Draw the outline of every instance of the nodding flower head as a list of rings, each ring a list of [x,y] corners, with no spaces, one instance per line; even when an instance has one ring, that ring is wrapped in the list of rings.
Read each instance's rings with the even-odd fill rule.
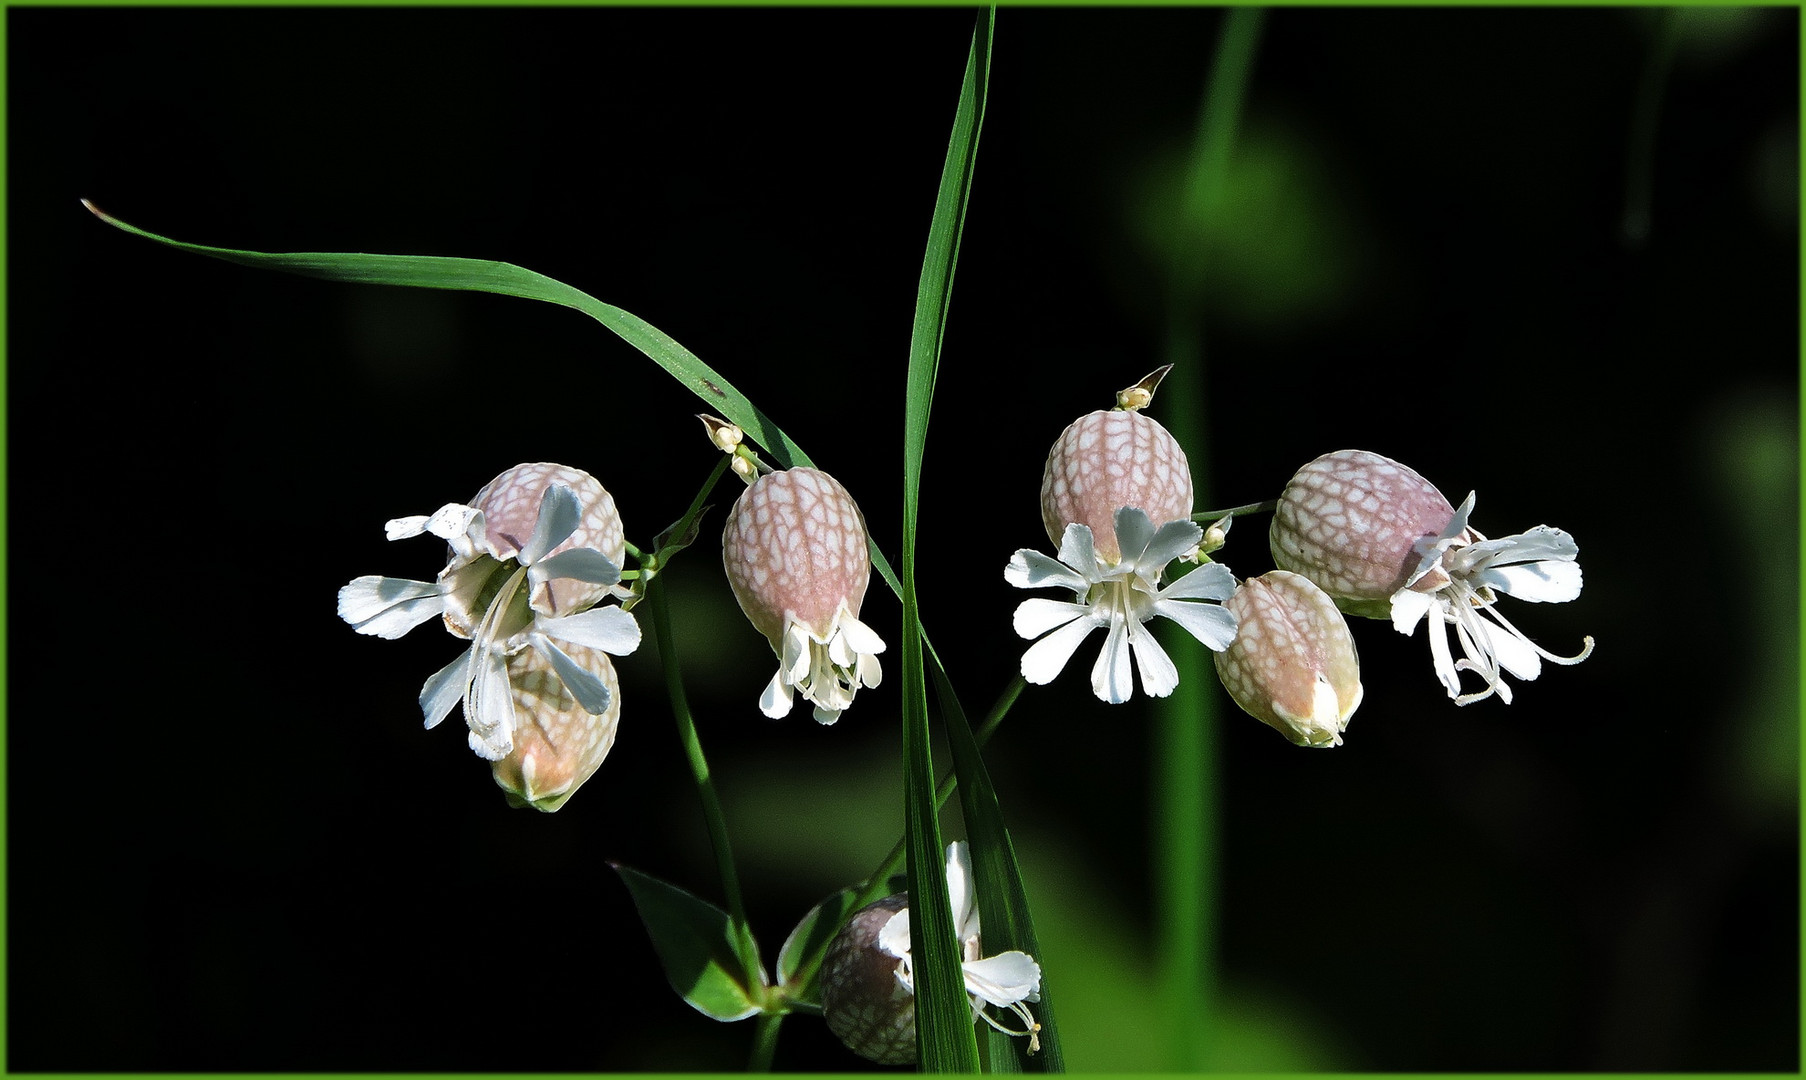
[[[1091,532],[1096,554],[1107,563],[1115,563],[1120,556],[1115,527],[1117,511],[1128,506],[1141,510],[1156,528],[1176,520],[1189,519],[1193,505],[1193,488],[1186,456],[1172,435],[1160,424],[1137,410],[1099,410],[1080,417],[1064,430],[1048,455],[1041,486],[1041,515],[1050,541],[1057,547],[1062,545],[1068,524],[1084,524]]]
[[[1491,541],[1467,524],[1476,499],[1472,492],[1457,509],[1428,481],[1402,464],[1368,451],[1342,450],[1320,457],[1301,468],[1282,492],[1271,526],[1270,543],[1275,563],[1311,579],[1349,613],[1391,620],[1396,630],[1409,635],[1427,615],[1434,668],[1450,697],[1463,706],[1496,694],[1507,703],[1513,696],[1504,673],[1529,681],[1540,674],[1542,659],[1565,665],[1585,660],[1594,645],[1589,636],[1576,656],[1558,656],[1534,644],[1496,610],[1501,594],[1533,602],[1565,602],[1579,597],[1582,581],[1574,539],[1562,530],[1543,526]],[[1463,695],[1459,678],[1462,671],[1474,671],[1485,682],[1485,689]],[[1451,626],[1465,656],[1455,661],[1446,635]]]
[[[524,649],[536,651],[583,710],[595,717],[605,716],[616,696],[607,679],[564,647],[570,644],[623,656],[637,648],[641,633],[632,617],[616,605],[598,606],[619,582],[624,539],[613,499],[590,474],[561,465],[537,462],[509,469],[485,486],[471,504],[447,504],[434,514],[391,520],[386,529],[391,541],[430,533],[449,543],[449,561],[433,583],[365,575],[339,590],[338,614],[361,633],[394,639],[438,614],[451,634],[472,642],[467,651],[426,681],[419,696],[427,728],[434,727],[462,702],[472,750],[488,760],[500,761],[514,749],[516,697],[509,661]]]
[[[813,718],[824,724],[834,724],[861,686],[876,687],[882,677],[877,655],[886,648],[882,640],[857,617],[871,576],[867,534],[862,514],[845,488],[831,476],[814,468],[800,467],[760,476],[745,489],[729,514],[723,535],[723,562],[736,599],[753,626],[769,640],[781,664],[760,698],[760,709],[770,718],[787,716],[797,690],[813,705]]]
[[[1224,606],[1236,617],[1238,632],[1233,644],[1215,657],[1219,677],[1230,697],[1246,712],[1280,732],[1296,745],[1319,747],[1340,746],[1342,734],[1363,696],[1356,650],[1346,622],[1330,597],[1301,575],[1279,570],[1242,582]]]
[[[908,893],[889,896],[855,912],[830,944],[821,971],[820,996],[823,1015],[830,1028],[850,1049],[871,1060],[888,1064],[905,1064],[917,1061]],[[948,846],[946,873],[965,985],[973,1017],[1008,1035],[1027,1036],[1029,1054],[1038,1051],[1040,1026],[1025,1003],[1040,1002],[1041,968],[1033,958],[1019,949],[983,956],[980,920],[972,887],[972,867],[967,843],[959,840]],[[1009,1011],[1023,1026],[1018,1030],[996,1020],[985,1010],[988,1005]]]

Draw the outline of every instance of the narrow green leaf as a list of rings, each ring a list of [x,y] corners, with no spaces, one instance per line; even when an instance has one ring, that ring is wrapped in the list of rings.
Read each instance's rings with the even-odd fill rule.
[[[760,1012],[753,980],[763,978],[762,972],[752,977],[742,969],[731,931],[731,920],[726,912],[677,887],[620,864],[611,864],[626,883],[671,985],[682,998],[703,1015],[719,1021],[737,1021]]]
[[[975,1072],[980,1066],[945,880],[944,851],[938,826],[915,577],[915,546],[923,452],[949,297],[970,187],[986,91],[994,13],[982,16],[974,33],[930,229],[919,287],[906,388],[903,539],[900,552],[904,639],[900,644],[905,792],[911,919],[911,950],[915,982],[919,1063],[924,1072]]]
[[[711,411],[731,421],[767,450],[781,467],[813,464],[793,441],[724,377],[662,331],[625,310],[603,302],[567,284],[510,263],[450,257],[354,253],[265,253],[188,243],[157,235],[108,215],[84,200],[84,205],[100,219],[121,230],[177,249],[242,265],[343,282],[484,292],[557,304],[588,315],[651,358],[708,405]]]
[[[1041,1027],[1038,1053],[1028,1054],[1029,1039],[1006,1036],[988,1028],[991,1071],[1064,1072],[1065,1066],[1054,1017],[1049,980],[1058,976],[1048,971],[1034,929],[1022,876],[999,802],[968,719],[937,656],[931,669],[948,735],[973,862],[974,887],[979,910],[985,956],[1018,949],[1044,964],[1040,1002],[1030,1006]],[[1016,1018],[1007,1016],[1001,1018],[1013,1026]]]

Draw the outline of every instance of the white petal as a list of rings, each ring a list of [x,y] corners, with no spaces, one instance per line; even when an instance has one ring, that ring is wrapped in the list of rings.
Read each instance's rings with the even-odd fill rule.
[[[537,616],[534,621],[534,628],[545,635],[619,656],[629,655],[636,650],[641,640],[641,631],[632,615],[617,606],[610,605],[587,610],[574,615],[558,617]]]
[[[419,535],[423,532],[430,518],[426,515],[415,515],[391,520],[385,522],[385,533],[388,540],[393,541]]]
[[[1391,596],[1391,614],[1394,630],[1409,636],[1426,613],[1441,603],[1435,594],[1406,589],[1400,589]]]
[[[1029,648],[1022,657],[1020,671],[1027,682],[1038,685],[1048,684],[1059,674],[1081,643],[1099,623],[1086,619],[1074,621],[1044,637]]]
[[[879,931],[877,942],[881,950],[890,955],[901,959],[910,957],[911,941],[909,911],[906,907],[894,914]]]
[[[536,563],[548,552],[562,543],[574,532],[581,519],[581,509],[575,494],[567,485],[553,484],[543,494],[533,533],[525,547],[520,553],[519,561],[524,565]]]
[[[1179,681],[1177,668],[1154,636],[1142,624],[1132,623],[1127,627],[1127,635],[1140,675],[1143,691],[1153,697],[1166,697],[1172,693]]]
[[[594,584],[611,585],[620,580],[620,569],[599,550],[588,548],[573,548],[531,565],[529,577],[535,583],[556,578],[573,579]]]
[[[1159,599],[1152,605],[1154,614],[1170,619],[1185,628],[1195,638],[1213,651],[1223,652],[1234,642],[1238,631],[1237,621],[1233,613],[1218,604],[1187,600]]]
[[[785,678],[785,671],[781,666],[778,672],[765,687],[759,699],[760,711],[769,718],[778,719],[787,716],[791,710],[793,702],[793,696],[790,684]]]
[[[512,750],[512,735],[515,719],[511,688],[507,676],[507,662],[505,657],[492,652],[478,652],[473,656],[474,676],[465,700],[465,717],[471,731],[470,742],[473,751],[488,760],[499,760]]]
[[[1117,509],[1114,515],[1114,527],[1119,553],[1119,566],[1131,569],[1139,565],[1145,552],[1156,533],[1155,527],[1148,515],[1141,508],[1127,506]]]
[[[849,615],[843,615],[839,623],[839,630],[855,653],[863,655],[875,655],[885,651],[885,644],[876,632],[856,618]]]
[[[1161,598],[1185,598],[1222,601],[1229,598],[1233,593],[1235,586],[1233,575],[1226,566],[1220,563],[1211,562],[1202,565],[1170,583],[1158,593]]]
[[[1026,639],[1036,638],[1047,632],[1074,620],[1090,616],[1092,612],[1090,605],[1039,598],[1034,598],[1025,601],[1017,607],[1013,617],[1013,627],[1019,636]]]
[[[592,715],[600,715],[607,711],[612,694],[601,678],[586,669],[543,634],[533,634],[530,641],[537,652],[548,660],[566,688],[584,710]]]
[[[957,938],[962,941],[981,933],[971,885],[971,865],[968,845],[963,841],[954,841],[948,845],[946,869],[950,903]]]
[[[1025,1000],[1037,1000],[1041,977],[1039,965],[1026,953],[1012,950],[994,956],[962,963],[966,990],[995,1006],[1006,1006]]]
[[[1099,699],[1112,704],[1121,703],[1130,699],[1133,693],[1131,652],[1127,641],[1126,627],[1123,622],[1112,620],[1104,644],[1091,674],[1093,691]]]
[[[357,632],[394,640],[445,610],[443,598],[438,584],[368,575],[355,579],[339,590],[337,611],[339,616],[354,627]]]
[[[1474,620],[1485,639],[1482,647],[1488,647],[1500,666],[1520,679],[1527,681],[1536,679],[1541,673],[1541,661],[1534,647],[1517,634],[1489,622],[1482,618]]]
[[[1571,561],[1577,557],[1578,547],[1571,535],[1560,529],[1546,526],[1539,526],[1501,539],[1509,545],[1496,561],[1509,563],[1546,560]]]
[[[1048,556],[1032,549],[1020,549],[1015,553],[1005,571],[1006,581],[1015,587],[1029,589],[1058,586],[1070,589],[1081,595],[1088,590],[1090,583],[1079,573]]]
[[[1059,555],[1060,560],[1088,581],[1097,581],[1098,561],[1095,551],[1094,538],[1090,527],[1082,524],[1068,524],[1063,534]]]
[[[1576,599],[1581,592],[1582,580],[1581,568],[1573,562],[1546,560],[1522,564],[1490,566],[1469,579],[1475,586],[1486,586],[1524,601],[1560,603]]]
[[[435,727],[445,718],[464,696],[470,680],[469,664],[472,650],[466,649],[460,656],[428,679],[423,685],[419,698],[427,730]]]
[[[874,654],[860,652],[858,656],[857,673],[861,685],[868,688],[878,687],[881,683],[882,673],[880,663]]]
[[[1185,519],[1179,519],[1162,524],[1149,541],[1145,550],[1136,561],[1137,570],[1150,581],[1156,580],[1163,569],[1174,560],[1197,547],[1203,536],[1203,530],[1197,524]]]
[[[1432,653],[1434,671],[1452,699],[1460,696],[1459,677],[1447,639],[1447,622],[1438,612],[1429,619],[1428,635]],[[1395,612],[1399,597],[1406,590],[1401,590],[1394,598]],[[1395,615],[1395,627],[1398,622]]]

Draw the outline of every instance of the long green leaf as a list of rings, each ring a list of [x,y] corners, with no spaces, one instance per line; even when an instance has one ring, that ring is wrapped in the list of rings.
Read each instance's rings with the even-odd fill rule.
[[[991,955],[1017,949],[1045,962],[1032,922],[1026,891],[1011,839],[973,731],[944,670],[939,664],[931,668],[948,736],[973,860],[974,885],[983,932],[984,954]],[[1040,1002],[1032,1007],[1041,1028],[1038,1054],[1029,1054],[1029,1040],[1006,1036],[987,1027],[991,1071],[1064,1072],[1065,1065],[1053,1016],[1052,996],[1044,970]],[[1014,1025],[1014,1017],[1003,1018]]]
[[[724,377],[669,336],[641,318],[557,280],[507,262],[449,257],[354,253],[266,253],[188,243],[157,235],[111,216],[84,200],[84,205],[100,219],[124,231],[178,249],[242,265],[343,282],[484,292],[552,303],[586,314],[652,359],[711,407],[710,411],[728,419],[759,442],[783,468],[813,463],[768,416],[760,411]]]
[[[980,1065],[946,885],[943,848],[938,826],[915,577],[915,545],[923,453],[949,298],[972,177],[987,81],[994,10],[981,17],[973,37],[935,207],[919,285],[906,388],[903,537],[900,553],[904,637],[900,650],[903,703],[903,753],[911,918],[911,949],[915,982],[919,1063],[926,1072],[976,1072]]]

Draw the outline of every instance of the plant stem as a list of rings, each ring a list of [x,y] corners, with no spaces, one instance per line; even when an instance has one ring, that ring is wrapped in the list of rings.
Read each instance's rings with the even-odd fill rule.
[[[646,599],[651,608],[654,636],[679,736],[695,782],[718,867],[735,945],[745,970],[746,988],[756,1001],[763,995],[765,980],[745,914],[724,815],[685,694],[675,640],[672,632],[666,586],[655,579],[648,589]]]
[[[756,1017],[754,1042],[747,1069],[748,1072],[770,1072],[775,1052],[779,1030],[785,1013],[761,1013]]]
[[[1180,660],[1182,675],[1175,693],[1157,709],[1157,756],[1152,777],[1156,794],[1156,921],[1168,1070],[1198,1073],[1206,1068],[1213,1035],[1217,895],[1216,891],[1217,785],[1221,772],[1216,753],[1214,666],[1193,649]],[[1199,113],[1175,224],[1187,235],[1209,238],[1211,218],[1219,215],[1263,17],[1259,7],[1227,10]],[[1204,328],[1195,297],[1187,292],[1187,260],[1208,260],[1213,252],[1180,250],[1170,270],[1165,361],[1175,366],[1166,390],[1184,404],[1170,420],[1175,438],[1190,449],[1197,495],[1207,498],[1208,456],[1201,416],[1206,408]],[[1258,503],[1238,510],[1273,509]]]

